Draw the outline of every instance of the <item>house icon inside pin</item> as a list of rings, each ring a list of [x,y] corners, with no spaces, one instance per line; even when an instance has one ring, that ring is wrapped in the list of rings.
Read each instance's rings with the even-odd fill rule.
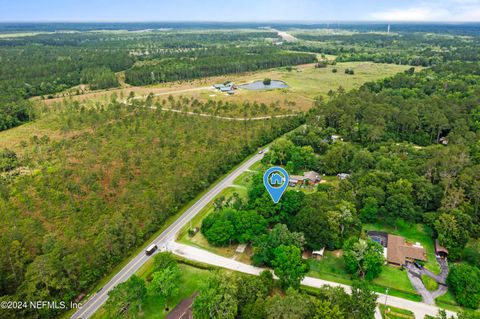
[[[271,185],[274,186],[274,185],[281,186],[283,183],[283,178],[280,174],[276,173],[273,173],[270,178]]]

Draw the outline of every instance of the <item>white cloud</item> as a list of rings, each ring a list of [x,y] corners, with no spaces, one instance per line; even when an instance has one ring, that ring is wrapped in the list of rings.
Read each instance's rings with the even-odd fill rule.
[[[385,21],[457,21],[480,22],[480,0],[448,0],[444,1],[425,1],[418,4],[418,5],[406,8],[397,8],[381,11],[371,13],[369,17],[371,19]]]

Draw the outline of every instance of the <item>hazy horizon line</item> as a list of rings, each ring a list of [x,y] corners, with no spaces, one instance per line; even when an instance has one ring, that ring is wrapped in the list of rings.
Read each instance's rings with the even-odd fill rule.
[[[300,24],[343,24],[348,23],[369,24],[367,23],[376,24],[399,24],[403,23],[434,24],[480,24],[480,21],[443,21],[439,20],[435,21],[405,20],[394,20],[390,21],[384,20],[240,20],[236,21],[228,20],[223,21],[221,20],[147,20],[143,21],[139,20],[137,21],[131,20],[70,20],[66,21],[58,20],[19,20],[13,21],[0,21],[0,24],[29,23],[34,23],[38,24],[45,23],[62,23],[66,24],[71,23],[83,23],[87,24],[100,23],[130,23],[134,24],[147,23],[229,23],[233,24],[240,23],[277,23]]]

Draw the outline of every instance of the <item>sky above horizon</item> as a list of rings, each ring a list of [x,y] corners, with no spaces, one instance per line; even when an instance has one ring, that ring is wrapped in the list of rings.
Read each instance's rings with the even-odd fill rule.
[[[391,0],[387,1],[377,0],[340,0],[334,1],[312,0],[239,0],[235,1],[201,0],[95,0],[0,0],[0,22],[84,22],[119,21],[123,22],[166,21],[229,21],[233,22],[248,21],[379,21],[464,22],[480,22],[480,0]]]

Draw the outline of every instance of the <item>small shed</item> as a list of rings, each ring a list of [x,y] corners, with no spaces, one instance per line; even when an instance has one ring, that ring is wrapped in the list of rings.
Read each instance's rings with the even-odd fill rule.
[[[244,253],[246,249],[247,245],[248,244],[239,244],[236,249],[235,252],[238,253]]]
[[[331,135],[331,140],[332,142],[343,141],[343,138],[339,135]]]
[[[321,248],[323,249],[317,250],[312,251],[312,257],[317,259],[321,259],[324,255],[325,247]]]
[[[438,239],[436,239],[435,242],[435,251],[437,256],[443,259],[446,259],[448,256],[448,249],[444,248],[446,247],[441,246]]]
[[[350,177],[350,174],[344,173],[340,173],[336,175],[342,180],[346,179]]]

